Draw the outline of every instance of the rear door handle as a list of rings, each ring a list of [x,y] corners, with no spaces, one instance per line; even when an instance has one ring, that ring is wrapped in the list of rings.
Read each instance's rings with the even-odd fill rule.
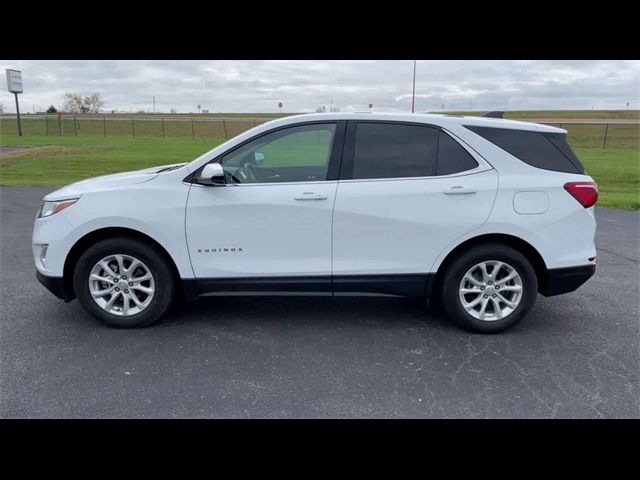
[[[443,192],[444,194],[451,195],[473,194],[477,192],[476,188],[458,185],[451,187]]]
[[[311,192],[305,192],[301,194],[299,194],[294,196],[294,199],[299,201],[316,200],[324,200],[328,198],[328,195],[319,193]]]

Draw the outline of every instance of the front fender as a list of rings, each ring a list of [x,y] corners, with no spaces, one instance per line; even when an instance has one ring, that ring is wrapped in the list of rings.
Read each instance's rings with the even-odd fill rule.
[[[85,236],[95,231],[107,228],[126,228],[143,234],[155,240],[166,250],[174,262],[182,278],[194,278],[186,243],[185,228],[185,210],[189,186],[173,179],[162,182],[157,180],[117,190],[105,190],[84,193],[76,204],[48,218],[35,220],[33,242],[49,244],[46,260],[46,268],[37,268],[42,274],[50,276],[62,276],[66,259],[73,246]]]

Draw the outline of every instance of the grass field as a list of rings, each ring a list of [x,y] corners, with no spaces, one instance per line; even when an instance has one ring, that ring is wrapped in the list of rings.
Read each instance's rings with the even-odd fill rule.
[[[506,111],[503,118],[524,120],[531,119],[544,119],[585,120],[596,119],[600,120],[615,119],[627,119],[640,120],[640,110],[531,110],[529,111]],[[455,112],[431,112],[434,113],[444,113],[454,115],[477,116],[487,113],[482,111],[470,112],[459,111]]]
[[[574,148],[576,153],[584,165],[587,171],[598,183],[600,194],[598,206],[636,210],[640,210],[640,150],[629,148],[608,148],[604,150],[596,148]]]
[[[33,186],[59,186],[94,176],[192,160],[203,153],[222,143],[223,139],[209,139],[205,141],[188,139],[127,138],[121,137],[58,137],[26,136],[21,138],[15,135],[2,134],[0,142],[3,145],[31,145],[39,148],[22,153],[6,154],[0,157],[0,185]]]
[[[212,117],[208,118],[204,117],[194,119],[168,115],[166,118],[157,118],[149,116],[137,115],[133,118],[125,118],[118,116],[96,117],[88,117],[67,115],[58,120],[55,116],[43,117],[22,117],[22,128],[24,136],[38,136],[59,137],[61,130],[64,137],[125,137],[133,138],[156,137],[163,137],[192,139],[213,138],[230,138],[273,118],[264,118],[246,119],[238,118],[223,120]],[[0,117],[0,131],[4,134],[17,133],[16,119]]]
[[[125,135],[102,136],[85,134],[76,136],[47,136],[40,134],[27,134],[23,137],[0,131],[0,145],[27,145],[37,147],[26,152],[7,154],[0,156],[0,185],[33,186],[59,186],[94,176],[192,160],[225,140],[225,131],[207,131],[209,135],[197,136],[195,140],[190,135],[162,138],[153,135],[144,136],[141,130],[136,138]],[[637,125],[610,125],[605,149],[603,149],[604,125],[565,125],[569,133],[569,140],[590,174],[596,179],[600,188],[600,205],[602,206],[640,210],[640,130]],[[0,128],[6,126],[5,122],[0,122]]]

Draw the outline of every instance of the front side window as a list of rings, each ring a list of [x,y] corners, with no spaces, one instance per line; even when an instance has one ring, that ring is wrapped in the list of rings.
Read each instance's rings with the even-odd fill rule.
[[[326,174],[331,152],[336,125],[332,123],[297,126],[276,131],[260,137],[225,155],[221,161],[227,183],[243,184],[248,183],[268,183],[322,181],[326,179]]]
[[[434,127],[401,124],[383,123],[358,123],[356,128],[353,157],[353,179],[399,178],[432,176],[436,173],[437,141],[438,130]]]

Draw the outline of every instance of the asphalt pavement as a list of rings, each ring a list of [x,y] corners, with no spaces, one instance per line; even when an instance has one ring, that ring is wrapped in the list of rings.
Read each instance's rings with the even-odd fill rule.
[[[256,297],[202,298],[172,311],[164,321],[147,329],[116,330],[105,327],[86,314],[77,301],[67,304],[55,298],[36,281],[30,243],[34,216],[43,195],[53,189],[34,188],[0,188],[0,418],[354,418],[640,418],[640,213],[597,208],[597,274],[574,294],[547,298],[540,296],[530,315],[516,327],[499,335],[468,334],[454,327],[439,311],[429,310],[419,301],[395,298]]]

